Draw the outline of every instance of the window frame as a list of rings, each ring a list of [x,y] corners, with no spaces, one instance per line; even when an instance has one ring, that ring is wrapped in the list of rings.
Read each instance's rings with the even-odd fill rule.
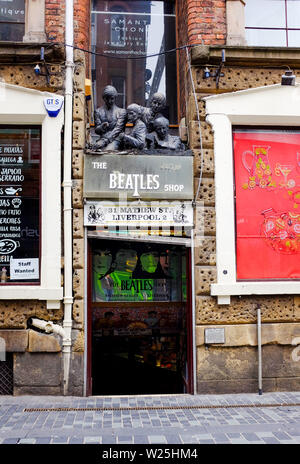
[[[286,44],[281,46],[288,47],[289,47],[289,31],[300,31],[300,27],[297,28],[293,27],[288,27],[288,1],[291,1],[289,0],[280,0],[284,2],[285,22],[285,27],[272,27],[252,26],[248,26],[246,25],[247,21],[247,8],[245,5],[245,31],[250,30],[265,31],[269,30],[276,31],[285,31],[285,38]],[[261,45],[264,46],[263,42]],[[300,7],[300,3],[299,1],[299,5]]]
[[[26,126],[41,125],[41,175],[40,179],[41,185],[40,195],[41,213],[40,217],[41,223],[40,231],[41,235],[40,244],[40,279],[39,284],[27,285],[16,283],[0,287],[0,299],[17,300],[46,300],[48,309],[55,309],[60,307],[60,302],[63,298],[63,288],[61,284],[61,132],[63,124],[64,112],[62,108],[56,118],[48,116],[44,103],[45,98],[57,98],[57,95],[10,84],[0,83],[0,95],[1,99],[0,124]]]
[[[255,294],[259,295],[276,294],[300,294],[300,281],[284,281],[280,280],[268,281],[238,281],[236,274],[236,244],[234,176],[232,132],[233,126],[260,126],[270,128],[276,126],[283,128],[292,127],[300,127],[299,113],[300,85],[296,83],[295,86],[283,86],[279,84],[253,89],[243,90],[228,94],[205,97],[207,115],[206,119],[212,126],[214,134],[215,176],[216,204],[216,234],[217,282],[211,285],[211,295],[218,297],[218,304],[230,304],[230,295],[248,295]]]

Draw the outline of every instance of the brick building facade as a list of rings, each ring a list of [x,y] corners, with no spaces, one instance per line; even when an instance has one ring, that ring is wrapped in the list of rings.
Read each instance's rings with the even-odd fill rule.
[[[236,281],[230,280],[231,289],[225,294],[214,288],[215,284],[226,286],[220,265],[223,258],[221,254],[220,230],[222,219],[216,203],[219,197],[218,182],[219,139],[217,126],[211,126],[218,105],[230,114],[233,126],[238,124],[231,115],[226,98],[246,95],[246,108],[250,107],[251,98],[256,99],[255,89],[274,89],[274,109],[265,114],[249,109],[249,119],[242,113],[240,125],[258,127],[282,126],[297,128],[297,115],[282,113],[282,124],[274,117],[280,103],[276,91],[286,67],[293,70],[297,78],[300,73],[299,50],[289,47],[247,46],[244,25],[245,2],[241,0],[177,0],[176,4],[177,46],[190,45],[188,61],[185,47],[178,50],[178,94],[181,125],[186,127],[188,144],[194,155],[194,185],[196,194],[200,178],[201,183],[195,203],[196,245],[193,264],[194,288],[194,311],[188,341],[195,356],[190,351],[189,366],[191,379],[189,392],[198,393],[220,393],[256,391],[258,386],[257,325],[257,306],[261,309],[262,325],[262,367],[263,387],[264,391],[299,390],[300,368],[293,355],[297,339],[300,335],[300,306],[296,278],[294,287],[290,289],[286,286],[270,291],[234,290]],[[87,292],[90,261],[84,217],[84,168],[85,146],[92,119],[92,111],[87,94],[86,79],[93,79],[91,71],[93,55],[79,49],[91,50],[91,6],[88,0],[75,0],[74,5],[74,64],[72,132],[72,280],[72,328],[70,365],[66,375],[64,360],[64,337],[53,331],[48,334],[31,325],[32,318],[49,321],[59,326],[64,327],[64,257],[63,238],[65,231],[63,212],[64,202],[62,197],[60,231],[55,230],[61,240],[59,297],[29,295],[17,298],[2,285],[0,289],[0,335],[5,341],[11,371],[14,394],[64,394],[81,395],[90,394],[89,336]],[[11,92],[17,87],[35,90],[37,97],[43,92],[64,96],[65,88],[65,1],[39,0],[45,5],[43,29],[38,29],[34,21],[26,25],[29,42],[0,42],[0,76],[3,83],[12,85]],[[218,343],[206,341],[206,329],[220,329],[225,339]],[[44,61],[39,57],[43,46],[50,79],[42,75],[37,76],[33,68],[37,62],[45,73]],[[297,85],[288,88],[287,100],[298,89]],[[27,0],[26,9],[31,8],[31,0]],[[203,76],[206,69],[211,73],[209,77]],[[261,93],[261,102],[265,101],[265,93]],[[216,80],[215,73],[219,70],[220,74]],[[190,79],[191,70],[193,86]]]

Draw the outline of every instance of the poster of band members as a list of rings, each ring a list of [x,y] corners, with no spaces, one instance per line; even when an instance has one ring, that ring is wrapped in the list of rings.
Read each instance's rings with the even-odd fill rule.
[[[41,142],[41,132],[39,127],[17,128],[9,126],[0,126],[0,268],[1,284],[23,282],[37,282],[39,278],[39,254],[40,232],[40,164]]]
[[[92,278],[93,302],[144,301],[186,301],[186,253],[177,247],[154,245],[149,246],[144,243],[127,244],[123,243],[101,242],[101,246],[94,247],[92,261]]]
[[[300,247],[300,130],[288,130],[254,129],[250,130],[235,129],[234,136],[235,185],[236,193],[236,236],[237,258],[237,278],[250,280],[257,279],[300,279],[299,259]]]

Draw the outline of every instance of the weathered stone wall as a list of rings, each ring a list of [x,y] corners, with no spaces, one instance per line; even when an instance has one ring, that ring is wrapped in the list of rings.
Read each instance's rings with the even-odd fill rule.
[[[210,296],[210,284],[216,282],[216,234],[214,183],[214,145],[213,132],[206,120],[205,103],[202,98],[209,95],[275,84],[280,82],[283,71],[281,66],[276,67],[273,60],[268,67],[268,59],[261,66],[255,60],[255,51],[251,51],[252,59],[247,58],[248,62],[240,65],[226,63],[222,70],[225,74],[220,79],[218,89],[214,78],[204,79],[203,70],[206,65],[213,71],[216,67],[209,67],[209,54],[201,61],[201,50],[199,51],[197,65],[192,69],[200,119],[203,154],[200,149],[200,132],[194,96],[191,92],[188,98],[187,117],[190,145],[195,154],[194,171],[195,191],[197,191],[202,164],[202,179],[197,202],[196,220],[197,236],[195,254],[196,325],[197,375],[198,393],[216,393],[257,391],[257,338],[256,334],[257,304],[261,306],[262,327],[264,391],[270,391],[288,389],[299,389],[300,371],[300,363],[293,361],[292,354],[294,349],[293,342],[300,334],[300,313],[299,296],[276,295],[232,297],[230,305],[218,305],[217,298]],[[204,345],[204,329],[212,326],[225,328],[225,345]],[[242,48],[234,52],[242,63],[244,52]],[[296,76],[300,76],[300,62],[294,67]]]

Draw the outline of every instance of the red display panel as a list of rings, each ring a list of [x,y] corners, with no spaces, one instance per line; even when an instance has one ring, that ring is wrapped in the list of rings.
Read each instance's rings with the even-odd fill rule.
[[[300,129],[282,130],[260,129],[256,130],[234,129],[233,133],[236,205],[236,246],[237,280],[281,280],[300,279]]]

